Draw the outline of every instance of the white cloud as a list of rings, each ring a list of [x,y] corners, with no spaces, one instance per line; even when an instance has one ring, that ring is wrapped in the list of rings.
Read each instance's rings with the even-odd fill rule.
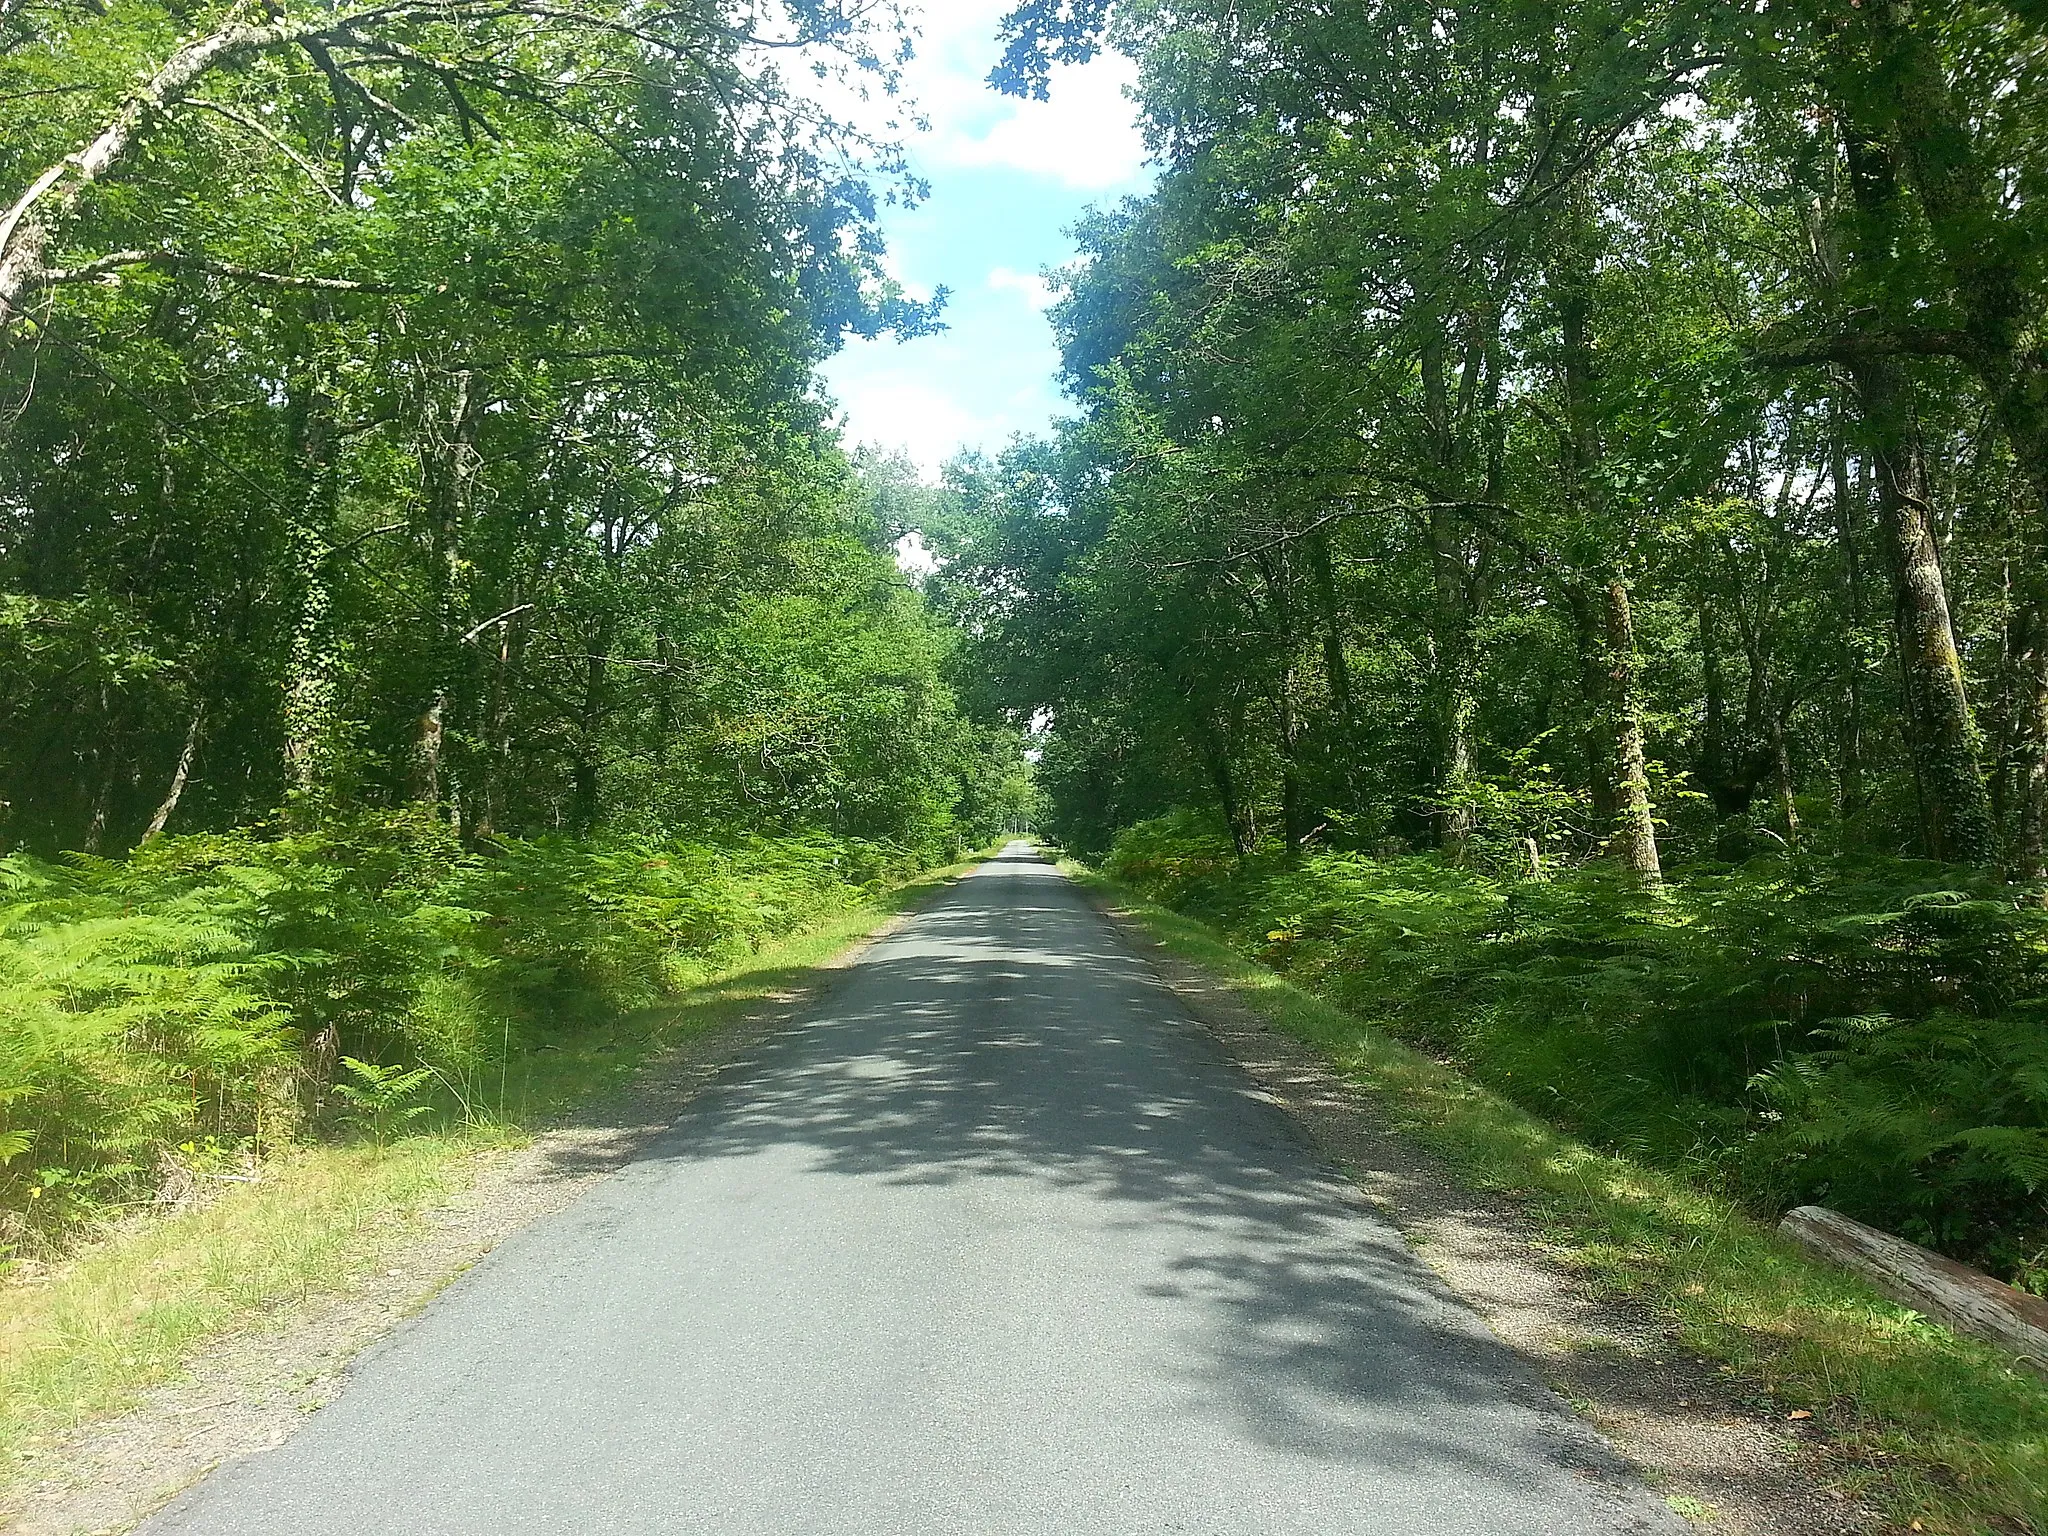
[[[999,116],[984,125],[964,125],[938,132],[935,156],[945,162],[966,167],[1001,168],[1054,178],[1067,185],[1088,190],[1105,190],[1131,183],[1142,172],[1146,151],[1136,120],[1136,108],[1123,91],[1137,80],[1136,64],[1120,56],[1104,56],[1084,66],[1055,66],[1047,102],[1003,98]]]
[[[890,368],[842,374],[832,381],[842,412],[843,428],[847,441],[889,450],[903,449],[927,479],[935,481],[941,466],[965,444],[989,441],[1001,432],[1001,423],[985,420],[911,370]]]
[[[845,441],[905,451],[928,477],[962,447],[999,451],[1016,433],[1041,431],[1062,409],[1058,350],[1045,315],[1054,294],[1034,267],[1069,255],[1059,231],[1089,202],[1141,189],[1148,178],[1135,104],[1121,93],[1135,67],[1118,55],[1055,70],[1048,103],[999,96],[985,81],[1001,54],[1000,21],[1016,0],[912,0],[922,35],[905,75],[905,93],[930,130],[903,133],[912,165],[934,184],[931,201],[885,211],[890,273],[920,298],[943,282],[952,293],[945,334],[909,342],[851,342],[820,369],[824,386],[841,405]],[[905,102],[857,101],[827,86],[819,98],[830,110],[881,132],[908,116]]]
[[[1069,187],[1098,192],[1123,187],[1141,176],[1146,155],[1133,104],[1122,92],[1137,79],[1136,65],[1120,55],[1106,54],[1083,66],[1054,66],[1048,101],[1030,101],[999,95],[986,82],[1000,55],[999,23],[1016,0],[926,0],[913,8],[918,35],[916,55],[904,72],[905,97],[929,123],[929,133],[907,133],[912,158],[930,173],[948,169],[1006,169],[1049,178]],[[834,80],[813,88],[827,109],[885,133],[902,118],[903,100],[861,99]]]
[[[988,288],[1000,292],[1007,291],[1019,293],[1032,308],[1042,313],[1050,308],[1055,298],[1051,285],[1044,276],[1032,273],[1021,273],[1006,267],[998,267],[989,273]]]

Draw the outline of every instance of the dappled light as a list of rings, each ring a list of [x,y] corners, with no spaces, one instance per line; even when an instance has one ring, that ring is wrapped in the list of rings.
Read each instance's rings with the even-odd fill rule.
[[[202,1482],[150,1531],[1065,1536],[1670,1532],[1680,1518],[1777,1535],[2048,1529],[2048,809],[2048,0],[1501,5],[1452,0],[0,0],[0,1296],[0,1516],[31,1536],[128,1528],[232,1444],[276,1447]],[[1633,1309],[1626,1354],[1693,1349],[1800,1462],[1768,1518],[1632,1472],[1532,1371],[1605,1344],[1490,1335],[1387,1222],[1409,1218],[1326,1132],[1340,1106],[1493,1212],[1464,1226],[1474,1254],[1526,1217],[1544,1294]],[[453,1265],[439,1199],[501,1156],[555,1203],[365,1360],[350,1390],[251,1340],[373,1299],[387,1246]],[[264,1413],[339,1395],[294,1438],[226,1395],[187,1436],[158,1388],[240,1355]],[[1217,973],[1182,978],[1131,921]]]

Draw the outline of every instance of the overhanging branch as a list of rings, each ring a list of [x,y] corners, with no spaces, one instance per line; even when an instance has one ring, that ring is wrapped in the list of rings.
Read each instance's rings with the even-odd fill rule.
[[[291,290],[388,295],[403,291],[388,286],[351,279],[271,272],[234,263],[165,251],[126,250],[108,254],[72,268],[49,270],[41,280],[49,286],[95,281],[131,267],[148,266],[175,272],[197,272],[228,279]]]
[[[1853,328],[1815,334],[1799,334],[1781,326],[1768,329],[1746,348],[1749,359],[1760,367],[1787,369],[1851,363],[1877,358],[1905,355],[1968,359],[1976,352],[1969,338],[1960,331],[1921,327]]]

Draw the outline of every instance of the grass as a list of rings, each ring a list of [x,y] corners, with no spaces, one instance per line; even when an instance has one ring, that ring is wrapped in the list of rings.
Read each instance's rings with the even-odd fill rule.
[[[8,1281],[0,1324],[0,1491],[37,1474],[51,1441],[82,1423],[121,1412],[150,1387],[175,1379],[205,1342],[312,1296],[342,1290],[403,1247],[426,1210],[467,1188],[490,1155],[518,1145],[565,1111],[620,1087],[654,1052],[731,1024],[760,1003],[804,985],[823,964],[972,865],[962,864],[927,875],[764,948],[659,1008],[600,1022],[558,1048],[532,1054],[512,1064],[502,1112],[483,1119],[451,1114],[391,1142],[303,1146],[266,1162],[260,1180],[173,1215],[131,1217],[44,1274]]]
[[[1934,1533],[2038,1532],[2048,1527],[2048,1384],[1988,1348],[1957,1337],[1805,1254],[1725,1201],[1629,1159],[1589,1148],[1454,1071],[1296,986],[1230,947],[1215,931],[1082,866],[1067,864],[1077,881],[1114,899],[1168,948],[1227,982],[1246,1005],[1316,1048],[1375,1101],[1399,1130],[1435,1151],[1476,1188],[1513,1194],[1529,1206],[1592,1283],[1643,1303],[1669,1321],[1686,1347],[1758,1383],[1787,1408],[1810,1410],[1848,1456],[1857,1485],[1901,1521]]]
[[[505,1139],[460,1130],[405,1138],[386,1146],[325,1146],[300,1149],[272,1161],[260,1181],[201,1207],[164,1218],[137,1218],[91,1245],[46,1278],[13,1285],[0,1331],[0,1486],[34,1472],[48,1440],[80,1423],[130,1406],[139,1391],[178,1375],[192,1348],[223,1330],[320,1291],[337,1289],[368,1270],[405,1239],[419,1212],[468,1184],[486,1147]]]

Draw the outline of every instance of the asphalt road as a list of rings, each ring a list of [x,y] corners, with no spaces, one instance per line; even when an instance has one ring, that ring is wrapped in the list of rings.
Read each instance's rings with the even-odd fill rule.
[[[1403,1243],[1206,1040],[1069,882],[1019,847],[972,875],[868,956],[806,1019],[727,1073],[650,1155],[512,1240],[359,1362],[346,1391],[280,1448],[221,1469],[143,1528],[159,1536],[469,1536],[565,1533],[1100,1536],[1395,1532],[1410,1536],[1589,1536],[1681,1527],[1621,1472],[1604,1446],[1422,1268]]]

